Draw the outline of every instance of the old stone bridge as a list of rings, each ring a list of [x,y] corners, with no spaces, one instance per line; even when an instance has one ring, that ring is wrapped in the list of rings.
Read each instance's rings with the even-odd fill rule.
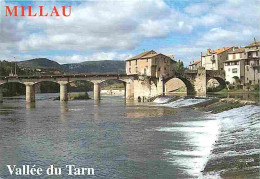
[[[145,101],[154,96],[164,95],[166,91],[167,84],[171,83],[171,79],[177,78],[183,81],[187,88],[187,93],[192,94],[197,93],[206,95],[206,91],[207,81],[212,78],[216,79],[221,83],[223,83],[223,75],[218,72],[208,71],[203,69],[196,71],[190,71],[181,76],[176,75],[173,77],[166,78],[158,77],[159,78],[136,75],[116,74],[85,74],[63,75],[54,75],[32,76],[8,76],[0,77],[0,102],[4,102],[3,101],[2,85],[6,83],[15,83],[13,82],[24,84],[26,87],[26,102],[35,102],[35,85],[42,82],[46,81],[55,82],[60,85],[60,101],[68,101],[68,92],[67,87],[69,83],[77,81],[91,81],[94,85],[94,100],[100,100],[100,84],[107,80],[118,80],[124,82],[125,86],[125,99],[128,100],[132,99],[137,100]]]

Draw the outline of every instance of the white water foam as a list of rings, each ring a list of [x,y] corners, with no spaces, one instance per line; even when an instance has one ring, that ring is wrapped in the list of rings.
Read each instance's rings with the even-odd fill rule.
[[[220,148],[229,148],[229,151],[224,151],[213,157],[219,157],[217,158],[228,156],[240,156],[247,155],[260,154],[260,146],[257,147],[257,143],[260,144],[259,140],[260,136],[260,106],[247,105],[242,107],[233,109],[213,115],[213,116],[220,121],[221,127],[221,134],[219,140],[220,145],[217,146]],[[245,145],[247,144],[256,145],[238,151],[236,150],[232,150],[233,147],[241,145]]]
[[[175,108],[184,107],[193,105],[197,104],[210,100],[209,98],[190,98],[184,99],[186,98],[182,98],[180,99],[179,99],[170,103],[166,104],[163,105],[165,106]]]
[[[173,100],[173,97],[160,97],[156,98],[153,102],[156,103],[161,104],[169,102],[172,98]]]
[[[181,136],[183,137],[182,141],[173,141],[180,143],[190,149],[182,150],[184,149],[176,150],[167,149],[163,152],[167,157],[169,161],[173,163],[173,165],[181,166],[182,170],[187,174],[196,177],[201,177],[201,172],[204,168],[207,162],[207,158],[210,154],[214,143],[217,138],[219,131],[219,124],[217,120],[204,120],[201,121],[177,122],[173,123],[174,127],[166,127],[157,129],[158,131],[169,132],[174,133],[174,136]]]

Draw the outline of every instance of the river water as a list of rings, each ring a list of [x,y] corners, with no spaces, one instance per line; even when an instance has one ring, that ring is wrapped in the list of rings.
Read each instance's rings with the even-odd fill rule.
[[[37,178],[71,178],[67,174],[65,165],[76,165],[77,167],[94,168],[95,176],[78,176],[77,178],[163,178],[196,178],[203,177],[201,173],[211,156],[215,141],[219,140],[220,133],[223,129],[223,121],[220,120],[221,116],[217,116],[196,111],[189,106],[209,99],[183,99],[165,104],[169,99],[158,99],[156,104],[143,104],[125,103],[123,97],[103,97],[99,104],[95,103],[91,100],[83,101],[70,101],[66,103],[61,103],[52,99],[59,94],[38,94],[36,104],[28,107],[23,96],[13,99],[5,99],[4,103],[0,105],[0,178],[22,178],[10,175],[6,165],[33,165],[45,169],[51,165],[62,168],[62,176],[52,176],[43,175]],[[255,132],[253,137],[258,138],[260,133],[258,116],[255,120],[254,127]],[[254,153],[260,152],[255,149]],[[27,176],[29,178],[36,178]]]

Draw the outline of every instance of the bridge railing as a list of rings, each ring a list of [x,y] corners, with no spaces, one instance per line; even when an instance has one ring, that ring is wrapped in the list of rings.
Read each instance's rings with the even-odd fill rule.
[[[127,77],[136,76],[134,75],[118,74],[110,74],[112,73],[106,74],[94,74],[90,73],[92,74],[87,73],[89,74],[74,74],[64,75],[66,74],[58,75],[31,75],[15,76],[0,76],[0,79],[4,80],[9,79],[36,79],[53,78],[73,78],[78,77],[78,78],[95,77]]]

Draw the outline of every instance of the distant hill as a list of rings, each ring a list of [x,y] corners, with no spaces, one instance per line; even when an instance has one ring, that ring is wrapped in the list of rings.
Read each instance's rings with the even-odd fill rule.
[[[18,66],[23,67],[31,68],[52,69],[74,73],[125,73],[125,61],[106,60],[100,61],[88,61],[80,63],[64,64],[62,65],[54,61],[50,60],[46,58],[35,58],[37,59],[33,59],[25,61],[18,62]]]
[[[80,63],[66,64],[62,65],[62,69],[65,71],[67,71],[77,73],[125,73],[125,61],[106,60],[102,61],[88,61]]]
[[[23,61],[18,62],[18,66],[23,67],[36,68],[53,69],[61,70],[61,68],[62,68],[60,64],[54,61],[50,60],[46,58],[37,58],[35,59],[34,59]]]

